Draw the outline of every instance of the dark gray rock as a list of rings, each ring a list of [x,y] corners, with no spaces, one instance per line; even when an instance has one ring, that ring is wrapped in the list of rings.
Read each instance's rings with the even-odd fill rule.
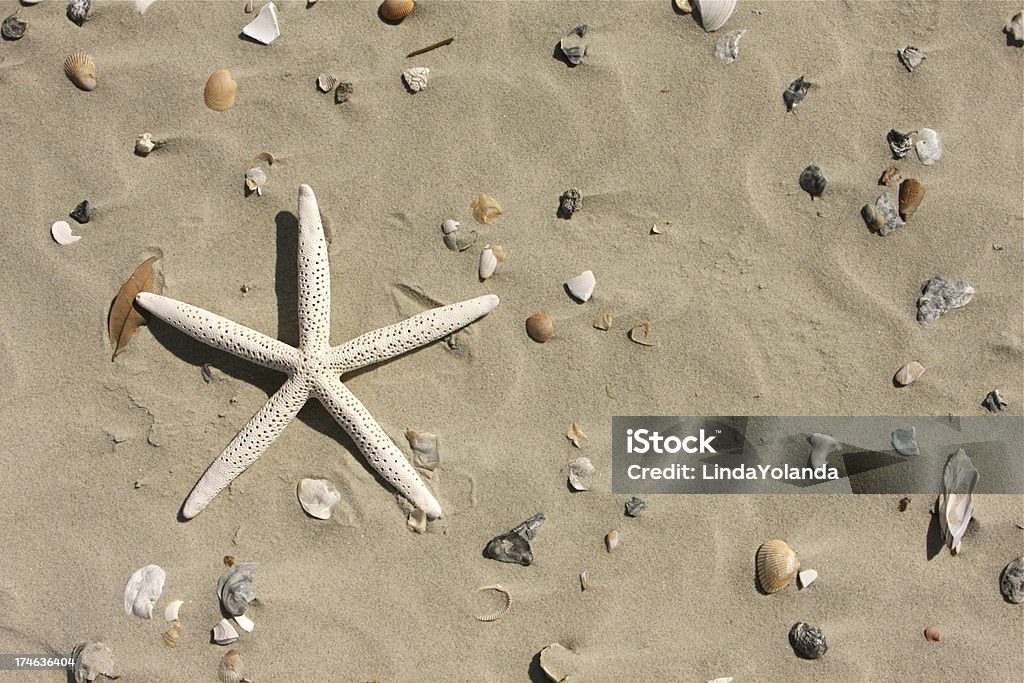
[[[72,22],[81,27],[86,20],[91,4],[91,0],[70,0],[67,6],[66,11],[67,16]]]
[[[916,428],[912,426],[895,429],[892,433],[891,438],[893,447],[900,455],[909,456],[918,456],[920,452],[916,439]]]
[[[13,41],[18,40],[24,35],[27,25],[26,23],[19,20],[16,12],[5,19],[0,26],[0,34],[4,39]]]
[[[1020,556],[1006,565],[1002,572],[1000,586],[1001,591],[1005,599],[1009,602],[1016,604],[1024,603],[1024,556]]]
[[[892,128],[887,135],[887,141],[890,147],[892,154],[895,159],[903,159],[913,147],[913,132],[904,134]]]
[[[819,167],[815,165],[810,165],[804,169],[799,178],[799,186],[813,198],[821,196],[826,188],[827,182]]]
[[[85,224],[89,222],[93,214],[93,210],[88,200],[84,200],[76,206],[74,210],[69,215],[80,224]]]
[[[783,94],[783,99],[788,112],[792,112],[803,100],[806,96],[808,90],[812,84],[804,80],[803,75],[790,84]]]
[[[582,209],[582,194],[577,188],[571,188],[560,195],[560,203],[558,212],[558,216],[565,219],[570,219],[574,213]]]
[[[997,389],[994,389],[988,393],[982,403],[985,408],[991,412],[1000,412],[1006,410],[1009,404],[1001,395]]]
[[[632,517],[638,517],[646,509],[647,505],[645,501],[639,498],[634,496],[625,503],[625,515]]]
[[[525,566],[532,564],[534,558],[530,541],[535,538],[537,530],[546,520],[546,514],[538,513],[521,524],[504,534],[495,537],[487,544],[483,552],[486,557],[502,562],[515,563]]]
[[[789,634],[790,643],[797,655],[805,659],[817,659],[823,656],[829,649],[823,632],[818,628],[803,622],[798,622],[792,628]]]

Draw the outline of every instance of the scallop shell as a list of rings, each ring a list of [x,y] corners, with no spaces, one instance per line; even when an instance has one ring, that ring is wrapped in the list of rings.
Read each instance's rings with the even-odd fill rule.
[[[581,303],[585,303],[591,298],[596,284],[596,280],[591,270],[587,270],[579,275],[568,280],[565,284],[570,294]]]
[[[51,236],[57,243],[63,246],[71,244],[80,240],[81,236],[72,234],[72,229],[69,223],[65,221],[56,221],[51,228]]]
[[[784,588],[793,582],[799,570],[800,564],[796,554],[788,544],[781,540],[775,539],[762,544],[757,551],[756,560],[756,567],[757,579],[760,586],[766,593],[774,593]]]
[[[918,140],[915,144],[915,149],[918,157],[922,164],[928,166],[936,164],[942,158],[943,148],[939,134],[931,128],[923,128],[918,131]]]
[[[499,584],[477,588],[477,592],[489,590],[500,593],[504,599],[504,604],[501,609],[493,613],[475,617],[477,620],[485,622],[492,622],[497,620],[509,612],[512,605],[512,601],[510,593]]]
[[[329,519],[331,515],[331,508],[340,501],[341,495],[331,482],[323,479],[312,479],[304,478],[298,482],[297,491],[297,496],[302,507],[311,517],[323,520]]]
[[[470,206],[476,221],[482,224],[490,224],[503,213],[502,208],[496,199],[484,193],[478,193],[473,196]]]
[[[672,0],[675,7],[680,13],[687,14],[692,13],[693,9],[691,5],[691,0]]]
[[[179,621],[174,621],[169,629],[162,635],[165,645],[172,648],[176,646],[180,637],[182,627]]]
[[[238,85],[227,69],[221,69],[212,73],[206,83],[204,90],[204,102],[209,109],[216,111],[224,111],[234,106]]]
[[[551,318],[546,313],[540,312],[532,315],[526,320],[526,330],[531,339],[539,343],[543,343],[550,339],[553,334],[553,323]]]
[[[218,679],[224,683],[241,683],[245,680],[243,674],[243,668],[239,651],[235,649],[230,649],[223,657],[218,668]]]
[[[615,530],[611,530],[605,537],[605,543],[608,553],[612,552],[620,543],[619,533]]]
[[[173,622],[178,620],[180,607],[183,603],[183,600],[174,600],[165,607],[164,616],[166,622]]]
[[[379,8],[380,16],[386,20],[392,22],[399,22],[412,12],[415,6],[415,0],[384,0]]]
[[[900,386],[907,386],[913,383],[924,373],[925,369],[923,365],[916,361],[911,361],[898,370],[894,377],[894,382]]]
[[[89,54],[83,51],[79,51],[68,56],[64,63],[64,72],[69,79],[80,89],[86,91],[90,91],[94,90],[97,84],[96,73],[96,68],[92,58]]]
[[[337,84],[337,79],[333,74],[325,72],[320,74],[317,80],[317,86],[322,92],[326,93],[332,90]]]
[[[100,676],[113,679],[118,677],[110,648],[101,642],[85,642],[77,645],[72,652],[74,679],[76,683],[85,683],[89,681],[94,681]]]
[[[134,572],[125,586],[123,601],[125,614],[134,614],[140,618],[151,619],[154,605],[161,595],[166,575],[164,570],[156,565],[151,564],[143,567]]]
[[[978,471],[963,449],[959,449],[946,463],[943,476],[943,493],[939,496],[938,507],[940,527],[943,533],[945,542],[954,554],[959,552],[962,539],[967,529],[975,508],[973,504],[973,492],[978,480]]]
[[[251,584],[254,579],[254,572],[258,567],[258,563],[236,563],[225,571],[218,582],[218,593],[222,607],[225,613],[232,616],[244,614],[250,604],[257,598]]]
[[[426,532],[427,528],[427,515],[425,510],[417,507],[411,511],[407,519],[407,525],[410,529],[418,534],[422,534]]]
[[[212,637],[214,642],[220,645],[225,645],[238,641],[239,635],[235,629],[227,619],[222,619],[212,630]]]
[[[736,4],[736,0],[694,0],[697,9],[700,15],[701,24],[706,32],[712,32],[717,30],[725,24],[735,9]]]
[[[416,93],[426,88],[428,83],[430,71],[429,67],[413,67],[403,72],[402,77],[409,91],[413,93]]]
[[[277,9],[272,1],[263,6],[255,18],[241,30],[243,34],[265,45],[272,43],[276,38],[280,36],[280,31],[277,16]]]
[[[585,491],[589,490],[589,481],[596,469],[588,457],[579,457],[570,462],[568,466],[568,481],[573,490],[578,491]]]

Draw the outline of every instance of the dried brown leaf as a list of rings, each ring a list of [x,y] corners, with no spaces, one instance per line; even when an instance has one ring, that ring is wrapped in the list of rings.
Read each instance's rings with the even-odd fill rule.
[[[136,268],[132,275],[121,287],[112,302],[108,318],[108,334],[110,342],[115,347],[112,360],[123,350],[140,326],[148,322],[136,308],[134,302],[136,295],[142,292],[155,292],[155,278],[154,267],[157,257],[151,257]]]

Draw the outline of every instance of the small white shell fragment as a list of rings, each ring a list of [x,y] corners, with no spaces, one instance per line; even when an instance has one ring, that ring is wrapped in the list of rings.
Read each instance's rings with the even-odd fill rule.
[[[144,14],[148,7],[156,0],[135,0],[135,5],[136,9],[140,15]]]
[[[808,440],[812,446],[812,452],[810,456],[810,464],[813,469],[818,469],[826,465],[827,461],[828,455],[840,449],[842,444],[831,436],[819,433],[813,433]]]
[[[412,93],[416,93],[426,88],[430,73],[430,69],[426,67],[413,67],[403,72],[402,77],[407,87]]]
[[[588,437],[583,431],[579,423],[574,421],[570,425],[566,432],[566,436],[576,448],[582,448],[582,442],[589,440]]]
[[[417,507],[411,511],[407,519],[407,525],[410,529],[418,534],[422,534],[426,532],[427,528],[427,516],[425,510]]]
[[[244,614],[234,616],[233,618],[236,624],[246,632],[253,632],[255,625],[251,618]]]
[[[734,677],[724,677],[718,678],[708,681],[708,683],[731,683],[734,681]]]
[[[571,295],[583,304],[590,299],[593,293],[596,283],[596,281],[592,271],[588,270],[577,276],[572,278],[565,283]]]
[[[334,89],[337,84],[337,80],[335,76],[327,71],[319,75],[317,81],[318,89],[322,92],[327,93]]]
[[[729,64],[735,61],[739,52],[739,42],[747,31],[747,29],[740,29],[731,31],[719,37],[715,50],[715,56],[725,64]]]
[[[1013,16],[1008,24],[1004,27],[1004,31],[1018,44],[1024,41],[1024,12],[1019,12]]]
[[[923,128],[918,131],[918,140],[915,144],[915,149],[919,159],[923,165],[929,166],[935,164],[941,159],[943,151],[941,140],[937,132],[929,128]]]
[[[183,603],[183,600],[174,600],[165,607],[164,616],[166,622],[172,622],[178,620],[180,607]]]
[[[239,634],[227,619],[222,619],[212,630],[212,634],[214,642],[220,645],[226,645],[234,642],[238,640]]]
[[[674,0],[674,5],[679,12],[686,14],[692,13],[693,9],[690,0]]]
[[[65,221],[56,221],[51,227],[51,236],[60,245],[65,246],[73,243],[79,241],[81,237],[72,233],[72,229],[69,223]]]
[[[798,577],[799,583],[801,588],[806,588],[818,578],[818,573],[813,569],[807,569],[799,572]]]
[[[619,534],[616,530],[612,530],[605,536],[605,541],[607,552],[611,553],[620,543]]]
[[[255,191],[258,196],[262,196],[264,186],[268,179],[267,174],[261,166],[255,165],[246,170],[244,177],[246,186],[249,191]]]
[[[585,491],[589,490],[589,480],[597,470],[588,457],[579,457],[570,462],[568,466],[568,480],[571,487],[576,491]]]
[[[490,245],[486,245],[481,254],[479,266],[479,277],[482,281],[488,279],[494,272],[497,266],[498,262],[493,250]]]
[[[452,219],[445,219],[442,224],[442,233],[444,242],[447,248],[452,251],[459,251],[459,247],[456,236],[460,223]]]
[[[262,7],[254,20],[248,24],[242,29],[242,33],[251,38],[263,44],[268,45],[274,41],[280,35],[280,31],[277,16],[277,9],[272,1]]]
[[[125,587],[123,603],[125,614],[134,614],[140,618],[151,619],[154,606],[161,594],[166,575],[164,570],[156,565],[150,564],[139,569],[132,574]]]
[[[156,147],[156,143],[152,138],[152,134],[148,133],[145,133],[138,136],[135,145],[135,152],[141,156],[147,156]]]
[[[299,481],[297,488],[297,494],[300,504],[307,514],[315,518],[325,520],[330,518],[332,507],[341,500],[341,496],[333,483],[327,480],[306,478]]]
[[[101,676],[112,680],[118,677],[111,649],[101,642],[90,641],[81,643],[74,648],[72,655],[74,662],[74,683],[84,683],[97,680]]]

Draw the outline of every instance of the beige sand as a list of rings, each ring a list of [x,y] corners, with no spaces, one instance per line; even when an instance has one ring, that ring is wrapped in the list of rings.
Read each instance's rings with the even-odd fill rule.
[[[660,497],[637,521],[622,517],[623,496],[610,494],[610,417],[625,414],[981,414],[985,392],[999,386],[1016,416],[1022,409],[1022,49],[1008,46],[1001,30],[1019,3],[741,2],[726,28],[748,28],[738,61],[726,67],[712,57],[716,40],[665,1],[580,3],[423,2],[401,26],[385,26],[368,3],[278,1],[283,36],[269,48],[239,39],[244,2],[157,2],[140,18],[130,2],[99,2],[82,29],[53,0],[20,10],[30,29],[20,42],[0,44],[2,256],[3,472],[0,482],[0,651],[64,652],[85,638],[110,644],[127,681],[212,681],[224,649],[208,643],[222,555],[259,562],[257,628],[237,644],[256,681],[540,681],[534,655],[556,640],[579,652],[580,680],[694,680],[1015,679],[1024,667],[1022,610],[999,596],[997,572],[1022,550],[1022,497],[984,498],[962,556],[925,559],[928,499],[896,513],[897,497]],[[448,514],[423,537],[407,531],[403,512],[319,406],[310,405],[261,460],[193,522],[179,523],[175,515],[195,479],[282,380],[154,324],[111,364],[105,326],[109,299],[138,262],[160,253],[167,293],[294,342],[294,217],[297,186],[313,185],[332,236],[334,340],[340,341],[423,309],[409,290],[446,302],[493,291],[503,299],[499,309],[458,337],[457,352],[441,343],[349,379],[349,385],[396,440],[408,426],[442,436],[444,469],[431,483]],[[899,166],[927,186],[928,195],[909,227],[886,239],[869,234],[858,214],[890,160],[884,134],[926,126],[942,134],[947,156],[931,168],[910,157]],[[120,594],[131,571],[152,562],[169,572],[162,601],[183,598],[184,636],[174,651],[160,641],[164,625],[123,615]],[[752,575],[754,549],[768,537],[786,537],[822,575],[807,593],[757,594]],[[919,286],[935,273],[971,280],[975,302],[923,329],[913,319]],[[479,555],[487,539],[543,509],[548,515],[531,568],[498,564]],[[562,434],[573,419],[591,435],[585,451],[599,467],[597,490],[572,496],[564,484],[564,464],[576,454]],[[295,482],[306,475],[331,478],[344,494],[331,522],[309,520],[295,502]],[[820,662],[798,661],[786,643],[788,628],[800,619],[822,626],[832,647]],[[205,110],[200,93],[209,72],[227,66],[240,84],[237,106],[223,114]],[[85,197],[97,207],[80,243],[61,249],[47,230]],[[88,94],[73,89],[60,70],[66,54],[88,49],[99,67],[99,88]],[[591,28],[591,54],[574,70],[552,56],[557,39],[582,21]],[[261,149],[278,155],[264,197],[242,197],[242,170]],[[492,605],[474,588],[498,582],[515,596],[512,614],[488,625],[472,617]],[[438,224],[448,216],[479,232],[477,246],[459,256],[443,249]],[[473,226],[468,203],[478,190],[497,196],[506,214],[493,226]],[[500,242],[510,256],[498,274],[482,285],[474,276],[480,246]],[[568,300],[560,283],[588,267],[598,276],[595,297],[583,307]],[[323,69],[355,84],[352,102],[339,107],[313,87]],[[554,316],[557,337],[542,347],[526,338],[521,323],[537,309]],[[814,162],[830,180],[824,198],[813,202],[796,186],[800,170]],[[818,85],[793,114],[785,114],[780,92],[800,74]],[[558,195],[571,186],[584,191],[585,210],[568,222],[555,218]],[[410,96],[398,75],[413,64],[431,67],[429,89]],[[897,391],[891,375],[910,358],[929,368],[917,385]],[[147,159],[132,155],[133,138],[144,131],[171,142]],[[626,340],[628,325],[650,319],[658,345],[645,349]],[[927,51],[926,63],[909,75],[894,56],[907,43]],[[455,44],[408,61],[405,53],[450,36]],[[595,331],[590,322],[606,310],[617,317],[611,332]],[[618,527],[623,545],[609,556],[601,538]],[[580,594],[576,574],[589,569],[594,591]],[[943,642],[924,642],[922,629],[940,625]],[[203,383],[200,364],[213,363],[216,380]],[[10,680],[65,680],[55,672]]]

